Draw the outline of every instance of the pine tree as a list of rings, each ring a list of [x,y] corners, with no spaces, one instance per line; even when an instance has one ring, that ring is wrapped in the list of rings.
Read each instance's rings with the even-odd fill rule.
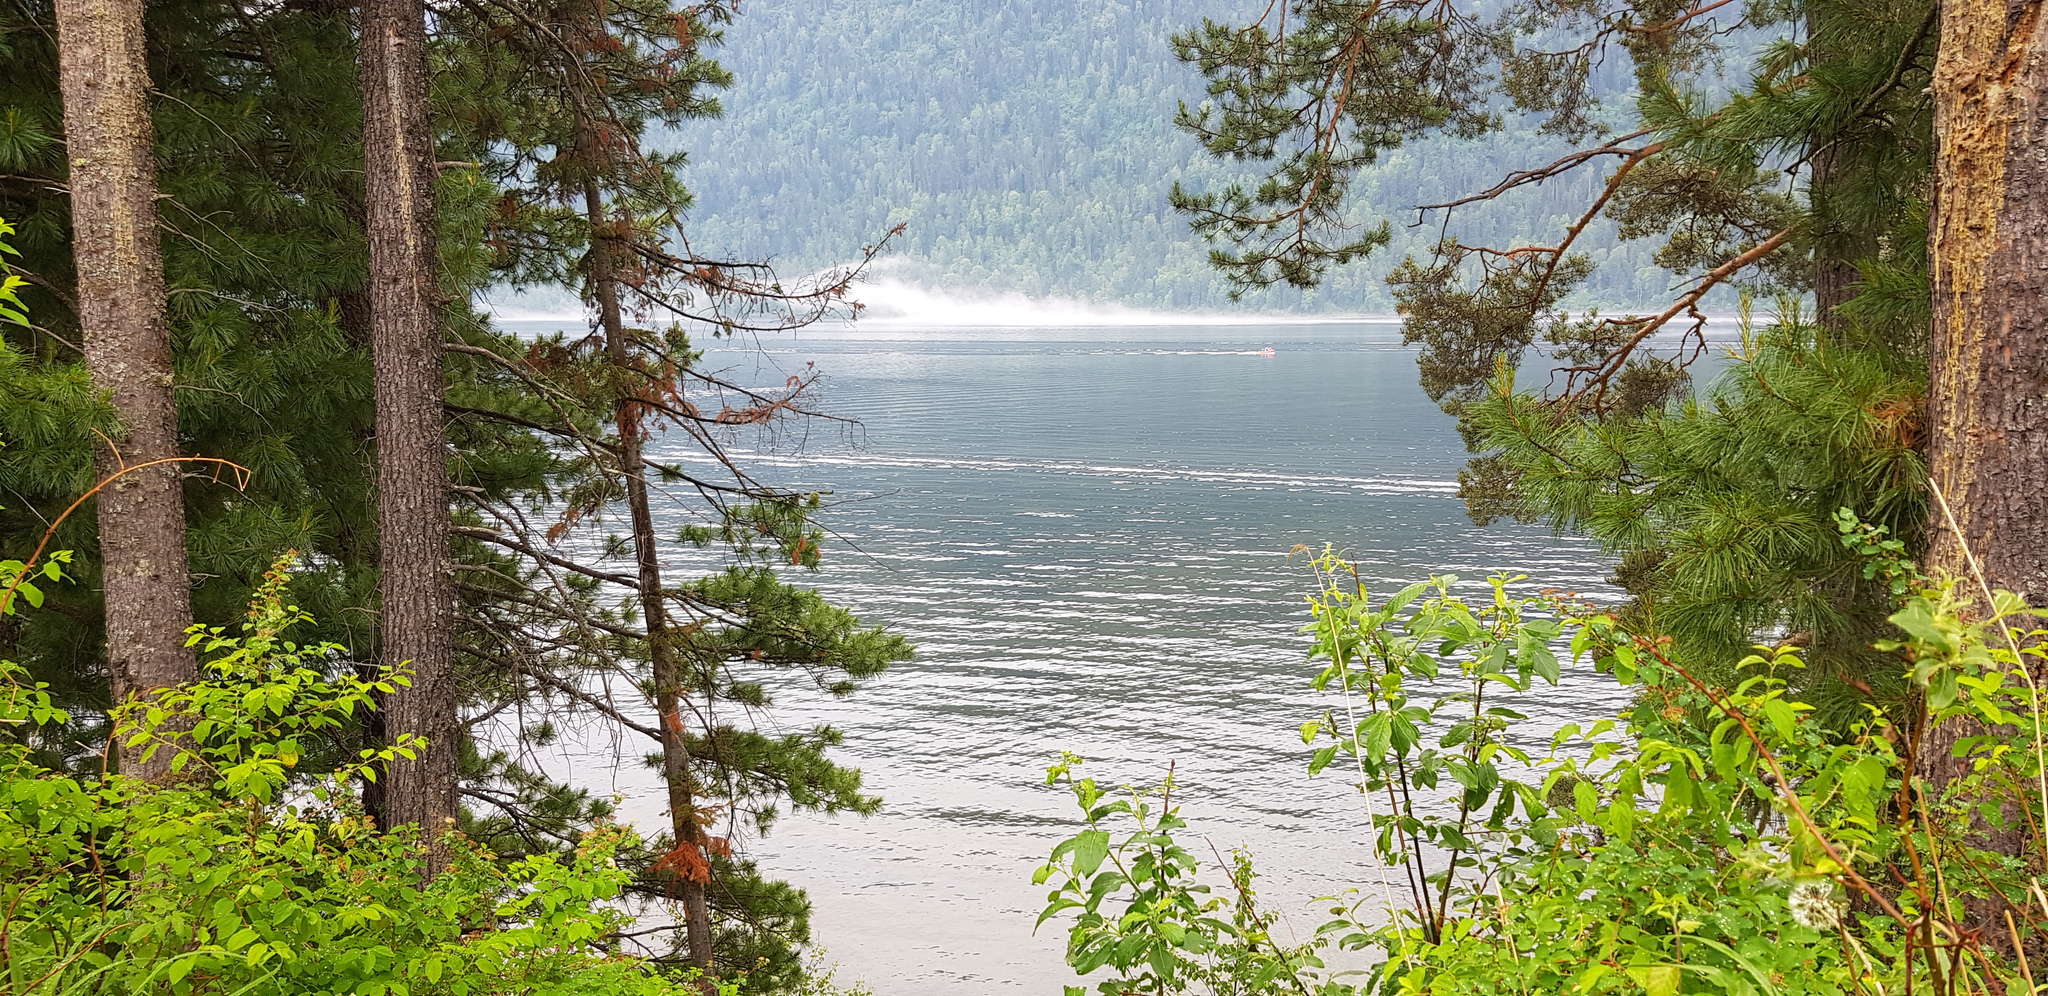
[[[2048,388],[2048,221],[2048,111],[2037,96],[2048,83],[2048,18],[2041,2],[1942,2],[1939,52],[1931,83],[1938,147],[1935,159],[1936,209],[1930,228],[1932,328],[1926,413],[1929,475],[1936,499],[1928,529],[1927,563],[1935,570],[1958,577],[1982,610],[1989,608],[1991,588],[2015,592],[2031,607],[2048,607],[2048,502],[2040,483],[2048,474],[2048,415],[2040,403]],[[1940,726],[1925,739],[1915,766],[1937,797],[1960,772],[1952,755],[1957,739],[1989,731],[1959,723]],[[1983,846],[2008,855],[2027,856],[2034,837],[2009,813],[2005,827],[1981,820]],[[1970,925],[2007,949],[1998,903],[1974,899],[1964,903]],[[2038,658],[2021,659],[2036,682],[2048,679],[2048,666]]]
[[[2048,415],[2039,401],[2048,390],[2048,270],[2040,262],[2048,244],[2048,110],[2037,97],[2048,84],[2048,18],[2039,2],[1948,0],[1942,4],[1940,51],[1931,83],[1935,107],[1937,208],[1931,226],[1933,334],[1927,421],[1931,478],[1946,500],[1929,527],[1929,564],[1963,577],[1981,570],[1991,586],[2018,592],[2033,606],[2048,606],[2048,495],[2039,484],[2048,477]]]
[[[909,653],[901,638],[861,627],[854,618],[778,578],[774,566],[815,567],[823,537],[811,520],[818,499],[763,485],[725,454],[720,436],[750,426],[809,416],[806,382],[774,395],[741,390],[703,372],[679,318],[704,328],[767,331],[808,323],[837,305],[852,274],[837,274],[811,287],[783,286],[764,267],[676,254],[678,219],[689,198],[675,179],[680,157],[647,153],[639,140],[650,124],[717,112],[708,92],[729,78],[699,50],[716,39],[717,8],[681,13],[660,2],[595,5],[567,1],[507,12],[472,6],[449,29],[503,40],[502,59],[458,74],[476,83],[457,116],[489,127],[516,119],[521,137],[509,158],[480,141],[469,151],[507,184],[492,226],[506,272],[574,281],[594,308],[591,333],[526,343],[479,336],[472,343],[496,360],[510,393],[462,394],[460,429],[484,433],[492,421],[561,441],[551,474],[552,520],[535,522],[481,494],[463,535],[520,556],[533,593],[526,616],[497,615],[463,647],[519,676],[512,694],[534,693],[602,714],[649,740],[669,799],[670,834],[637,858],[643,896],[681,900],[684,914],[677,960],[699,966],[736,965],[762,987],[794,978],[797,948],[808,936],[808,901],[741,857],[741,833],[766,831],[780,807],[870,812],[878,801],[859,792],[859,777],[824,756],[839,734],[828,728],[777,738],[754,731],[749,713],[770,703],[763,681],[794,670],[842,693]],[[709,459],[710,473],[652,459],[645,448],[664,429]],[[583,634],[546,664],[534,660],[535,630]],[[724,549],[722,572],[677,581],[672,564],[707,561],[703,546]],[[508,796],[493,824],[512,834],[532,816]],[[637,693],[623,702],[594,693],[609,675]],[[656,514],[684,517],[681,530],[657,531]],[[561,245],[580,249],[577,266],[561,270]],[[624,535],[598,533],[615,515]],[[666,330],[628,325],[667,317]],[[549,404],[537,409],[520,399],[539,393]]]
[[[1869,695],[1895,701],[1901,691],[1894,659],[1871,648],[1888,634],[1892,593],[1882,580],[1866,576],[1864,559],[1844,544],[1837,509],[1858,509],[1860,521],[1910,536],[1927,514],[1916,425],[1924,371],[1919,356],[1834,340],[1818,324],[1781,320],[1749,328],[1728,371],[1691,397],[1626,418],[1558,418],[1543,399],[1510,390],[1467,410],[1466,427],[1497,447],[1487,459],[1514,468],[1516,487],[1499,512],[1541,519],[1556,528],[1580,530],[1619,556],[1615,578],[1635,599],[1628,612],[1646,630],[1670,634],[1680,655],[1702,674],[1722,676],[1761,639],[1801,644],[1811,663],[1804,677],[1829,721],[1856,722]]]
[[[676,848],[697,859],[684,868],[679,882],[690,965],[710,975],[717,970],[707,893],[711,850],[695,799],[699,790],[680,704],[683,686],[664,599],[659,546],[652,517],[644,453],[647,417],[638,399],[640,384],[623,384],[612,417],[616,428],[618,473],[624,485],[655,711],[661,733],[661,767]],[[617,372],[630,377],[634,369],[620,302],[619,245],[613,230],[621,221],[607,213],[597,177],[607,173],[611,151],[599,141],[597,122],[579,114],[575,154],[583,171],[585,217],[589,224],[588,289],[596,304],[606,358]]]
[[[101,578],[106,592],[105,637],[112,694],[117,700],[194,678],[196,664],[183,639],[192,620],[180,489],[179,442],[171,389],[172,357],[166,321],[162,258],[157,236],[156,181],[149,108],[142,3],[61,1],[55,9],[76,270],[76,310],[93,387],[108,394],[119,423],[96,455],[100,477],[116,479],[98,495]],[[146,777],[163,777],[166,763],[124,753],[122,765]]]
[[[699,370],[689,334],[660,315],[704,329],[789,327],[840,306],[846,280],[784,287],[764,268],[672,251],[685,193],[675,179],[680,157],[638,153],[640,129],[667,114],[715,110],[705,92],[726,77],[697,47],[715,40],[715,10],[694,21],[663,4],[607,5],[605,27],[579,35],[566,57],[556,31],[589,29],[590,6],[439,8],[430,40],[436,132],[450,162],[441,164],[435,202],[445,341],[445,413],[453,507],[456,673],[465,722],[444,745],[459,762],[460,826],[511,855],[568,846],[608,804],[520,765],[526,747],[554,736],[549,709],[601,716],[692,765],[691,840],[672,832],[633,857],[644,900],[673,900],[701,862],[715,958],[764,985],[796,975],[809,902],[744,856],[745,841],[788,809],[868,812],[878,802],[827,755],[840,736],[829,728],[768,735],[751,724],[777,682],[808,679],[844,693],[909,650],[780,575],[819,563],[818,499],[757,482],[722,447],[730,432],[816,414],[806,384],[771,394],[750,393]],[[215,0],[163,0],[147,10],[162,94],[155,106],[177,405],[190,452],[249,466],[248,482],[187,477],[185,493],[197,619],[232,625],[270,562],[295,549],[294,596],[359,660],[380,660],[375,428],[356,27],[348,8],[313,4],[250,11]],[[0,11],[0,26],[14,39],[0,84],[0,215],[19,219],[32,326],[0,329],[1,544],[32,547],[45,517],[92,483],[92,432],[112,416],[93,396],[78,352],[58,128],[47,6]],[[53,759],[93,770],[105,698],[93,558],[81,555],[80,584],[50,591],[52,611],[11,618],[0,639],[79,708],[77,728],[37,739],[77,753]],[[473,290],[495,281],[596,289],[583,177],[595,175],[618,248],[619,333],[526,341],[494,329],[464,306]],[[632,439],[683,438],[730,473],[643,457],[683,731],[671,741],[660,727],[645,602],[632,535],[608,536],[606,523],[630,524],[621,405],[642,415]],[[609,83],[590,119],[624,137],[598,173],[576,167],[570,62],[597,64]],[[303,766],[352,755],[374,731],[354,730],[311,748]],[[93,523],[75,517],[54,542],[89,552]]]
[[[435,222],[435,154],[428,102],[428,60],[424,4],[418,0],[369,0],[363,7],[361,50],[369,291],[368,308],[375,373],[381,652],[387,663],[409,663],[412,684],[380,702],[381,729],[387,740],[416,735],[442,748],[392,765],[375,797],[378,816],[386,826],[412,824],[436,836],[456,818],[458,694],[453,685],[447,477],[443,417],[442,341]],[[435,845],[426,870],[429,877],[440,872],[446,855]]]
[[[1273,19],[1247,26],[1209,24],[1178,39],[1182,55],[1210,77],[1211,106],[1181,115],[1217,155],[1275,162],[1254,186],[1177,196],[1199,231],[1225,243],[1216,261],[1243,284],[1309,283],[1368,248],[1342,227],[1345,185],[1376,153],[1418,133],[1488,131],[1514,113],[1539,133],[1577,140],[1580,150],[1444,204],[1418,206],[1447,233],[1431,258],[1403,260],[1388,273],[1427,392],[1457,417],[1475,456],[1459,479],[1475,520],[1507,515],[1590,532],[1621,560],[1618,575],[1642,618],[1677,634],[1705,662],[1764,639],[1808,642],[1838,698],[1891,673],[1866,647],[1890,610],[1890,592],[1863,579],[1826,502],[1839,501],[1912,543],[1921,535],[1918,357],[1925,356],[1924,200],[1933,138],[1925,98],[1934,14],[1927,2],[1824,0],[1730,8],[1641,3],[1591,5],[1527,0],[1482,18],[1445,4],[1374,5],[1312,2],[1288,5],[1285,41]],[[1661,238],[1655,258],[1682,287],[1663,311],[1638,315],[1574,314],[1563,302],[1595,272],[1581,240],[1602,224],[1624,239]],[[1533,244],[1468,244],[1455,236],[1459,216],[1585,168],[1605,170],[1597,194],[1555,239]],[[1760,297],[1793,296],[1710,393],[1695,400],[1690,364],[1709,350],[1704,309],[1733,286]],[[1605,107],[1592,70],[1608,54],[1628,59],[1638,97],[1632,114]],[[1719,69],[1754,51],[1746,88],[1724,88]],[[1546,391],[1519,392],[1513,371],[1551,367]],[[1811,288],[1824,306],[1817,318],[1796,303]],[[1769,393],[1780,386],[1806,392],[1786,400]]]

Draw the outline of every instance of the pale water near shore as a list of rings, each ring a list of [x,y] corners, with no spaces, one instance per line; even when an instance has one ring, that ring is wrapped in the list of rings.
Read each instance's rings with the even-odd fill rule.
[[[860,767],[887,807],[875,818],[791,816],[746,851],[814,897],[814,931],[847,980],[864,979],[880,994],[1056,993],[1073,979],[1060,960],[1063,929],[1031,930],[1045,892],[1028,878],[1054,842],[1073,831],[1071,802],[1042,783],[1042,767],[1063,748],[1085,756],[1102,781],[1153,781],[1174,761],[1193,835],[1257,853],[1266,899],[1306,933],[1320,920],[1302,907],[1308,897],[1377,880],[1364,860],[1363,812],[1341,774],[1308,779],[1296,726],[1331,704],[1305,688],[1302,599],[1311,582],[1296,544],[1346,548],[1382,591],[1433,572],[1529,574],[1529,585],[1603,591],[1606,566],[1586,542],[1523,526],[1473,527],[1454,493],[1463,451],[1452,424],[1416,388],[1413,358],[1392,322],[1310,325],[949,330],[926,328],[827,330],[762,341],[759,349],[710,348],[706,362],[742,384],[778,385],[813,361],[826,375],[826,408],[862,422],[854,431],[819,424],[768,449],[741,439],[748,465],[770,484],[833,491],[826,568],[811,579],[834,600],[913,639],[919,656],[842,701],[799,688],[780,689],[771,720],[789,730],[830,722],[847,734],[839,758]],[[550,763],[588,786],[625,795],[625,813],[652,828],[662,821],[654,780],[638,765],[644,747],[587,735]],[[1612,713],[1612,685],[1571,674],[1529,710],[1543,723]]]

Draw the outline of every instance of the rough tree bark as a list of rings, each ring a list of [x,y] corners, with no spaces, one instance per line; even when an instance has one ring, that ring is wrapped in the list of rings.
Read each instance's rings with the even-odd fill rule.
[[[449,577],[447,477],[443,415],[443,358],[434,220],[435,166],[428,109],[428,76],[423,4],[418,0],[365,0],[362,6],[361,53],[370,315],[376,419],[382,660],[412,664],[413,685],[383,698],[381,719],[387,739],[412,734],[427,738],[430,747],[415,761],[394,761],[375,797],[376,814],[383,825],[419,824],[430,840],[426,872],[430,879],[445,867],[446,855],[437,838],[456,815],[458,704],[451,674],[453,601]]]
[[[1820,252],[1813,263],[1812,279],[1815,302],[1815,318],[1822,331],[1831,338],[1841,336],[1846,329],[1847,322],[1835,311],[1853,297],[1852,287],[1859,275],[1854,268],[1837,254],[1830,252]],[[1809,193],[1816,206],[1825,205],[1831,192],[1829,188],[1840,172],[1839,153],[1831,147],[1822,147],[1812,157],[1810,168]],[[1827,248],[1828,240],[1823,239],[1823,249]]]
[[[58,0],[55,5],[80,322],[85,360],[95,388],[108,394],[121,425],[95,459],[102,478],[129,466],[178,456],[158,219],[141,0]],[[179,465],[165,464],[126,474],[98,495],[108,673],[113,700],[191,680],[196,658],[185,646],[184,632],[192,623]],[[147,764],[123,752],[122,768],[145,777],[160,778],[167,774],[168,752]]]
[[[1835,310],[1852,297],[1851,287],[1858,274],[1839,252],[1840,230],[1834,222],[1835,212],[1832,205],[1833,186],[1842,173],[1840,135],[1823,133],[1812,136],[1808,159],[1808,197],[1814,216],[1822,225],[1811,276],[1815,301],[1815,321],[1828,338],[1840,337],[1847,324]],[[1809,12],[1806,23],[1810,59],[1816,64],[1832,59],[1835,47],[1825,20]]]
[[[709,976],[716,970],[707,895],[710,876],[710,843],[694,800],[695,784],[681,710],[684,677],[676,661],[663,596],[658,552],[646,477],[640,412],[623,380],[615,415],[618,426],[620,465],[628,500],[644,627],[647,634],[656,707],[661,720],[663,773],[667,791],[672,831],[681,860],[671,863],[671,872],[679,877],[689,961]],[[598,306],[609,358],[620,378],[631,376],[628,348],[618,296],[615,236],[596,182],[587,178],[584,183],[585,208],[591,236],[589,277]],[[583,129],[588,150],[590,129]]]
[[[1938,500],[1927,528],[1929,567],[1964,577],[1964,591],[1975,591],[1971,554],[1990,586],[2014,591],[2036,606],[2048,605],[2048,379],[2048,107],[2040,96],[2048,86],[2048,25],[2043,0],[1943,0],[1938,54],[1933,76],[1936,189],[1930,240],[1932,332],[1926,420],[1930,479],[1956,520],[1953,528]],[[1916,771],[1937,795],[1959,771],[1951,752],[1957,737],[1983,731],[1953,720],[1927,734],[1915,760]],[[2006,936],[1992,903],[1966,903],[1968,925],[1983,928],[1989,943],[2003,948]],[[2032,849],[2024,832],[1983,830],[1982,845],[2012,855]]]
[[[2035,606],[2048,604],[2048,396],[2048,102],[2048,23],[2042,0],[1945,0],[1935,73],[1936,203],[1931,229],[1932,329],[1927,417],[1929,471],[1960,526],[1960,539],[1937,507],[1929,529],[1929,564],[1961,575],[1969,572],[1962,545],[1966,541],[1992,586],[2014,590]]]

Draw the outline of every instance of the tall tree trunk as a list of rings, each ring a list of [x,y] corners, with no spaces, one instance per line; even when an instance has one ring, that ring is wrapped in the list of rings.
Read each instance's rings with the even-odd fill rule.
[[[1935,70],[1936,200],[1930,235],[1932,329],[1927,414],[1929,474],[1955,520],[1953,528],[1938,501],[1927,529],[1929,566],[1968,578],[1974,564],[1992,587],[2013,590],[2035,606],[2048,605],[2048,427],[2048,102],[2048,22],[2041,0],[1943,0]],[[1950,754],[1957,737],[1984,732],[1954,719],[1927,735],[1914,766],[1937,794],[1960,772]],[[1973,902],[1966,918],[1999,947],[2007,936],[1991,903]],[[2010,855],[2030,850],[2025,833],[1984,829],[1981,844]]]
[[[458,701],[451,674],[453,601],[449,575],[448,491],[443,414],[443,358],[434,220],[435,165],[428,107],[428,76],[423,4],[418,0],[364,0],[361,49],[370,317],[376,414],[378,510],[382,660],[412,664],[413,685],[383,698],[382,723],[388,739],[410,734],[427,738],[430,747],[415,761],[394,761],[377,794],[377,816],[385,826],[418,824],[429,838],[427,876],[437,875],[447,859],[438,837],[456,816]]]
[[[1859,276],[1856,270],[1834,250],[1841,239],[1832,231],[1823,233],[1811,276],[1815,300],[1815,319],[1828,338],[1839,338],[1848,324],[1835,310],[1853,297],[1852,286]],[[1809,178],[1809,197],[1820,217],[1827,218],[1833,213],[1827,207],[1831,192],[1829,188],[1841,171],[1839,151],[1832,146],[1832,136],[1821,136],[1816,139],[1830,144],[1812,155]]]
[[[1827,338],[1839,337],[1847,324],[1835,311],[1852,297],[1851,288],[1858,274],[1844,258],[1840,225],[1836,224],[1831,188],[1842,172],[1843,151],[1838,134],[1823,130],[1810,135],[1807,194],[1812,216],[1820,223],[1811,278],[1815,300],[1815,321]],[[1810,62],[1818,65],[1834,57],[1835,39],[1830,36],[1830,22],[1810,10],[1805,20]]]
[[[684,910],[689,962],[709,976],[715,969],[707,891],[710,877],[710,844],[694,801],[695,783],[680,706],[686,683],[675,659],[663,596],[658,552],[645,473],[641,413],[624,386],[631,366],[618,296],[615,236],[595,180],[584,180],[585,207],[591,235],[590,281],[598,304],[608,356],[623,384],[615,413],[620,443],[620,462],[628,500],[643,619],[647,634],[654,690],[662,737],[663,774],[667,790],[673,837],[684,860],[674,863]],[[590,129],[584,129],[585,157],[594,159]]]
[[[109,394],[121,426],[95,459],[102,478],[129,466],[178,456],[172,385],[172,357],[166,318],[144,40],[142,0],[58,0],[55,6],[80,318],[85,359],[95,388]],[[179,465],[165,464],[125,474],[98,496],[109,683],[114,700],[193,679],[196,663],[183,634],[192,622]],[[164,777],[171,756],[164,752],[147,764],[123,753],[123,769],[150,778]]]
[[[1936,202],[1931,234],[1932,330],[1928,400],[1929,471],[1960,525],[1961,539],[1937,509],[1929,530],[1929,564],[1961,574],[1968,570],[1961,543],[1966,541],[1992,586],[2013,589],[2035,606],[2048,605],[2048,445],[2048,101],[2048,21],[2042,0],[1945,0],[1935,74]]]

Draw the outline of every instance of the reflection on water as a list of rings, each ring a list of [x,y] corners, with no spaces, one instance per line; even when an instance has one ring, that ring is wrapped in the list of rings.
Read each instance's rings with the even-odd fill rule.
[[[1391,322],[1354,325],[941,331],[922,329],[809,332],[748,349],[710,349],[706,362],[739,383],[777,385],[812,361],[826,374],[826,407],[863,423],[849,432],[813,426],[805,438],[739,442],[766,482],[829,491],[835,543],[815,584],[836,601],[910,636],[919,656],[843,701],[795,688],[780,691],[772,719],[790,729],[831,722],[847,734],[840,758],[862,768],[887,807],[872,819],[795,816],[747,847],[768,868],[806,887],[816,902],[815,933],[848,978],[866,979],[880,993],[1056,992],[1067,981],[1059,929],[1031,932],[1044,893],[1028,877],[1056,840],[1072,831],[1067,798],[1040,783],[1043,765],[1063,748],[1085,756],[1102,781],[1156,780],[1173,761],[1192,828],[1223,852],[1243,844],[1258,854],[1266,899],[1306,932],[1318,922],[1302,901],[1340,887],[1378,882],[1366,860],[1363,810],[1339,773],[1308,780],[1296,727],[1331,704],[1305,688],[1302,598],[1311,582],[1297,545],[1346,549],[1381,591],[1434,572],[1529,574],[1532,584],[1599,591],[1607,569],[1587,543],[1526,526],[1472,527],[1454,493],[1463,450],[1452,425],[1417,389],[1412,358]],[[589,737],[559,760],[588,785],[622,792],[629,816],[659,826],[661,803],[635,745]],[[1526,712],[1551,723],[1612,712],[1603,681],[1573,674]]]

